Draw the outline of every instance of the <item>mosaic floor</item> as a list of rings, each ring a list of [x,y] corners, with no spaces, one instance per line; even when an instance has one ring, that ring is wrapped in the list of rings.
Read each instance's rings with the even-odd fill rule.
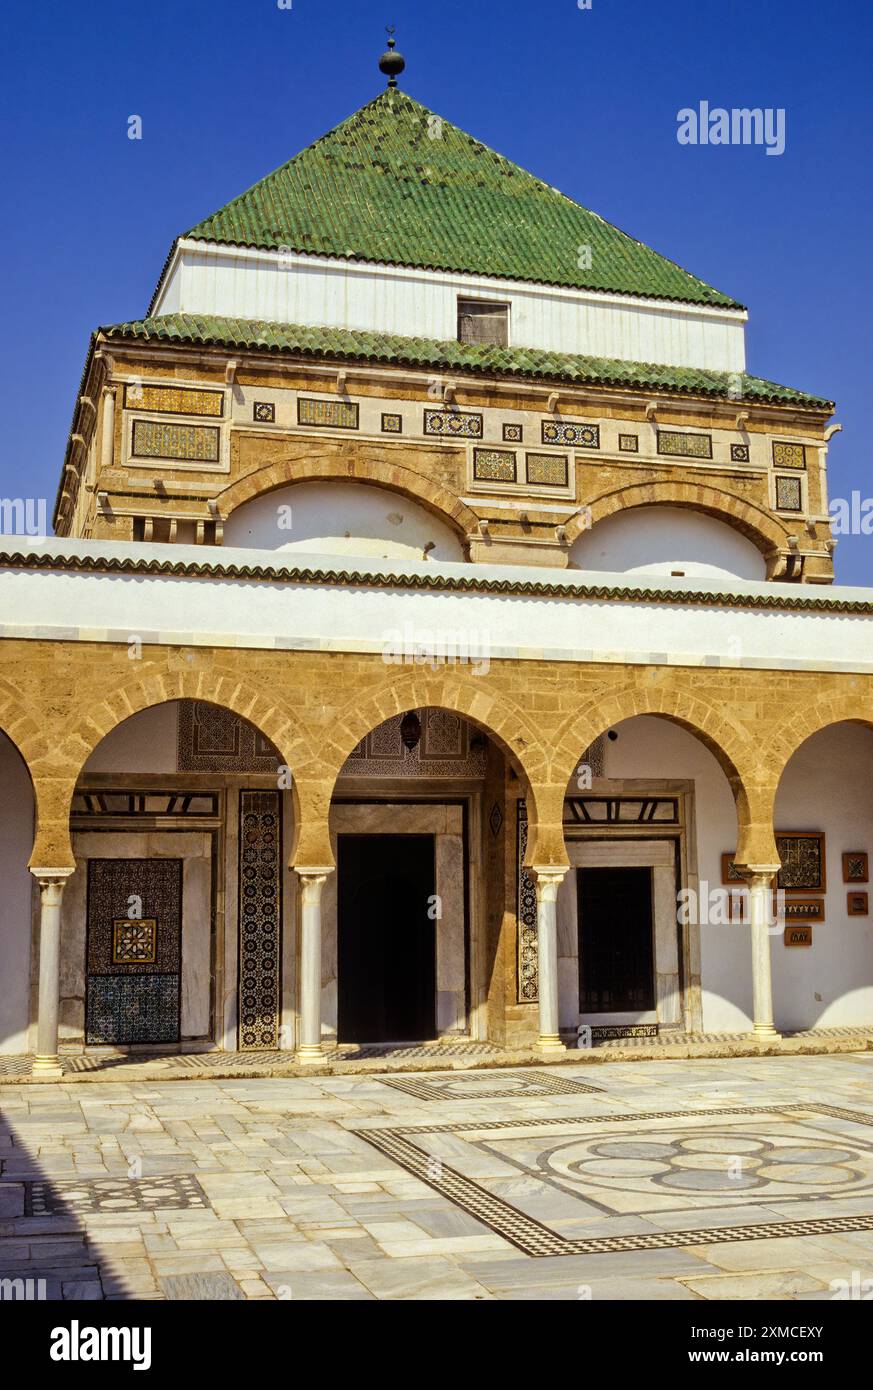
[[[873,1279],[873,1052],[833,1056],[623,1061],[595,1068],[575,1066],[308,1078],[191,1078],[186,1085],[104,1080],[91,1085],[6,1085],[0,1095],[0,1280],[41,1279],[46,1298],[199,1299],[832,1299]]]

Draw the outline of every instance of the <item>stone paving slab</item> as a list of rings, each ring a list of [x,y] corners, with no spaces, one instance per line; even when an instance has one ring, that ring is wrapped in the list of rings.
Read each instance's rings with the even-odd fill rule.
[[[614,1061],[592,1073],[589,1056],[572,1055],[557,1072],[543,1066],[418,1071],[398,1086],[394,1075],[206,1078],[189,1071],[186,1084],[113,1074],[82,1088],[75,1079],[35,1086],[22,1081],[0,1092],[0,1300],[17,1281],[51,1299],[409,1300],[830,1299],[873,1278],[873,1052],[846,1053]]]

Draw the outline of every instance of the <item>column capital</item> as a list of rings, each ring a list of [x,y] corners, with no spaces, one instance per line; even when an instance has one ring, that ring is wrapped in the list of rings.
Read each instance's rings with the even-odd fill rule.
[[[782,863],[770,864],[734,864],[737,869],[750,886],[756,886],[767,885],[781,871]]]
[[[31,874],[37,880],[42,895],[52,897],[56,896],[59,903],[67,879],[75,872],[75,868],[53,868],[35,867],[30,869]]]
[[[321,892],[328,877],[333,871],[333,867],[302,867],[294,869],[300,881],[301,899],[303,906],[320,901]]]
[[[527,874],[535,878],[537,891],[540,901],[554,901],[558,890],[567,875],[570,866],[558,866],[553,865],[532,865],[526,869]]]

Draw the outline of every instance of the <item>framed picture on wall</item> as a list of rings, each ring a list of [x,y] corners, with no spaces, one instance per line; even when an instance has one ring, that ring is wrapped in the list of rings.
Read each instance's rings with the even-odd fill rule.
[[[789,893],[820,893],[826,890],[825,836],[822,832],[777,832],[775,836],[777,848],[782,866],[778,876],[777,887]]]
[[[843,852],[842,859],[843,883],[868,883],[868,856],[866,852],[861,851]]]
[[[733,855],[729,852],[721,854],[721,881],[723,885],[742,886],[745,881],[743,877],[737,869],[735,865]]]
[[[777,878],[776,887],[788,893],[823,893],[826,887],[825,836],[823,832],[783,832],[777,831],[775,835],[777,849],[782,865]],[[735,866],[735,852],[721,854],[721,882],[726,885],[742,884],[744,879]]]
[[[850,891],[847,895],[847,905],[848,915],[853,916],[867,916],[869,912],[867,892]]]
[[[785,898],[784,903],[784,919],[786,924],[797,921],[814,922],[825,922],[825,900],[821,898],[799,898]],[[779,909],[774,896],[774,913]]]

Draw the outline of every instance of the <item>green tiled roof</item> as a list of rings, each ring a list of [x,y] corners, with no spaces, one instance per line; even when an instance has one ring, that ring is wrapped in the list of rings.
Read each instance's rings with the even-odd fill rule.
[[[261,181],[185,233],[188,238],[270,249],[284,246],[296,252],[481,275],[718,306],[742,306],[400,92],[386,91]]]
[[[479,373],[491,376],[512,376],[551,382],[626,387],[827,409],[831,409],[833,402],[757,377],[686,367],[673,367],[545,351],[531,348],[472,345],[337,328],[325,328],[186,314],[171,314],[105,327],[99,331],[110,338],[128,337],[149,341],[171,342],[294,354],[298,356]]]

